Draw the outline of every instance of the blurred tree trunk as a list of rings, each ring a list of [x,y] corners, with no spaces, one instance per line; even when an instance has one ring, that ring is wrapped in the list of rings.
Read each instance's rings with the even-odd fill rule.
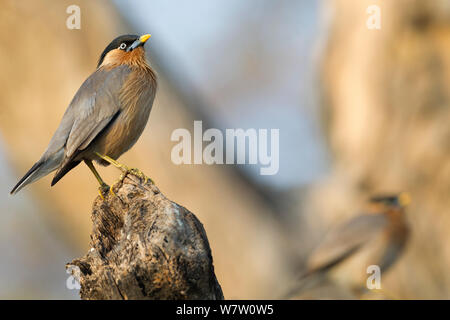
[[[315,211],[325,224],[331,224],[351,214],[355,214],[367,195],[379,192],[394,192],[406,190],[411,192],[413,201],[408,214],[413,234],[406,254],[383,280],[383,284],[405,298],[450,298],[450,278],[447,271],[450,262],[450,217],[450,2],[445,0],[425,1],[413,0],[335,0],[325,3],[330,20],[329,34],[322,67],[323,93],[323,123],[334,159],[332,171],[328,179],[315,187],[311,194],[309,208]],[[377,5],[381,10],[381,30],[369,30],[365,24],[370,15],[366,11],[370,5]]]

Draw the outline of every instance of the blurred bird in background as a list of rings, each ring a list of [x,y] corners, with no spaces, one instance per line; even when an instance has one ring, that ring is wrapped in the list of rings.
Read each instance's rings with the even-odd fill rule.
[[[109,187],[102,179],[93,165],[94,160],[105,166],[112,164],[125,172],[131,172],[146,180],[145,174],[136,169],[130,169],[115,160],[134,145],[143,131],[148,120],[155,96],[157,85],[155,73],[146,61],[145,52],[143,46],[151,36],[147,34],[142,36],[130,35],[119,36],[110,43],[101,54],[96,71],[82,84],[66,111],[58,128],[52,138],[47,149],[42,156],[13,188],[10,194],[15,194],[27,185],[56,170],[51,186],[55,184],[67,173],[83,160],[100,183],[100,194]]]
[[[367,289],[366,282],[369,276],[367,268],[373,265],[378,266],[382,275],[395,263],[403,251],[409,235],[409,229],[405,217],[405,208],[410,202],[410,196],[406,193],[400,193],[399,195],[377,196],[371,198],[366,209],[366,213],[352,219],[329,233],[324,240],[312,253],[307,260],[306,271],[302,277],[299,286],[290,293],[305,293],[326,282],[330,282],[344,290],[349,296],[360,297]]]

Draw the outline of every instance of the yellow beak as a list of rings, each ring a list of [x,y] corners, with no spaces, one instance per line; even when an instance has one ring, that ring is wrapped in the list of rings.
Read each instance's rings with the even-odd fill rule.
[[[140,42],[145,43],[151,36],[151,34],[144,34],[146,35],[142,35],[139,39]]]

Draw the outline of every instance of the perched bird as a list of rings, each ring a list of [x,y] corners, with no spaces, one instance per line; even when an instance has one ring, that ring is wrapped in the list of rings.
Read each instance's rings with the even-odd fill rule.
[[[107,186],[98,173],[92,162],[95,161],[104,166],[112,164],[125,172],[133,171],[138,176],[146,178],[138,169],[131,169],[115,161],[118,157],[131,148],[136,142],[146,126],[153,103],[157,87],[156,75],[146,60],[144,45],[151,35],[147,34],[142,36],[132,35],[122,35],[113,40],[105,49],[101,55],[95,72],[91,74],[78,90],[64,114],[60,124],[52,138],[46,150],[42,156],[13,188],[10,194],[15,194],[27,185],[56,170],[51,186],[55,184],[67,173],[83,160],[101,184],[100,190],[104,190]]]
[[[356,217],[332,231],[325,237],[323,241],[312,253],[308,259],[305,272],[301,278],[300,285],[293,292],[305,291],[325,280],[330,280],[334,283],[344,287],[357,294],[365,291],[367,278],[371,275],[367,273],[367,268],[372,265],[378,266],[383,275],[396,261],[402,252],[408,239],[409,231],[405,216],[405,207],[410,203],[410,198],[407,192],[391,196],[377,196],[370,199],[366,213]]]

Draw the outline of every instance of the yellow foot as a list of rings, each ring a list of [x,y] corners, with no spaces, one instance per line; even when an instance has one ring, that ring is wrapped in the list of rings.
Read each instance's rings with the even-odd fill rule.
[[[128,170],[127,169],[127,173],[130,173],[138,177],[145,182],[143,183],[146,184],[147,184],[148,180],[149,182],[150,180],[151,184],[154,184],[154,181],[150,178],[145,175],[142,171],[136,168],[133,168]]]
[[[124,178],[125,178],[126,174],[126,172],[123,172],[120,176],[119,178],[109,189],[110,194],[114,195],[112,196],[117,196],[113,189],[114,189],[117,184],[122,183]]]
[[[113,189],[115,185],[111,185],[113,186],[109,187],[109,193],[113,196],[117,196],[117,195],[114,191]]]
[[[144,185],[145,183],[146,185],[149,180],[151,184],[154,184],[154,181],[150,178],[145,175],[140,169],[134,168],[129,168],[124,165],[123,164],[121,168],[122,170],[122,175],[121,175],[116,183],[116,184],[122,182],[123,182],[123,180],[127,174],[131,174],[138,177],[139,178],[144,181]]]
[[[104,196],[103,194],[109,190],[107,189],[111,189],[110,188],[107,184],[103,184],[98,188],[98,192],[103,201],[105,200]]]
[[[120,181],[123,180],[124,176],[129,173],[130,173],[138,177],[142,180],[144,180],[144,184],[146,184],[150,180],[153,185],[154,181],[146,176],[143,172],[136,168],[129,169],[126,165],[120,163],[108,156],[100,154],[101,153],[96,152],[96,155],[102,159],[113,165],[118,168],[124,173],[121,177]]]

